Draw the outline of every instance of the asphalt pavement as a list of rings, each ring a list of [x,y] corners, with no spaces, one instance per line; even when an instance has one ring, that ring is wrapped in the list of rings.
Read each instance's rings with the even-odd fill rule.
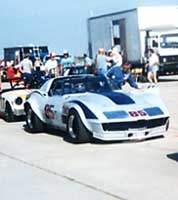
[[[170,127],[166,137],[138,142],[99,142],[77,145],[71,144],[63,139],[64,134],[54,130],[50,133],[34,134],[27,133],[24,129],[25,122],[6,123],[3,119],[0,119],[0,200],[50,200],[48,199],[57,200],[126,200],[178,200],[178,125],[177,121],[178,115],[178,79],[176,75],[175,77],[163,77],[159,83],[160,93],[170,113],[171,119]]]

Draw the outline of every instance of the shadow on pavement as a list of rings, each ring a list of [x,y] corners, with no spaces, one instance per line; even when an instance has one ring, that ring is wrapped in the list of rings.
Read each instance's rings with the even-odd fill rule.
[[[95,138],[91,138],[91,141],[89,143],[93,145],[103,145],[120,144],[124,144],[135,143],[139,143],[155,140],[165,138],[162,136],[156,136],[158,137],[146,138],[148,139],[132,140],[122,140],[118,141],[120,140],[112,141],[103,141]],[[67,133],[64,131],[50,127],[45,127],[45,131],[43,133],[47,134],[52,135],[63,138],[64,141],[71,143],[73,143]],[[31,133],[28,129],[25,123],[23,126],[23,127],[26,132],[30,134],[41,134],[39,133]]]
[[[173,154],[168,154],[167,156],[168,158],[173,160],[177,162],[178,162],[178,153],[171,153]]]
[[[89,143],[93,144],[100,145],[106,144],[104,145],[109,144],[107,145],[112,144],[124,144],[135,143],[139,143],[155,140],[162,139],[165,137],[163,136],[156,136],[158,137],[154,137],[145,139],[141,139],[135,140],[137,139],[133,140],[135,139],[131,140],[133,139],[129,140],[122,140],[118,141],[120,140],[112,141],[104,141],[97,139],[95,139]]]
[[[65,132],[58,129],[56,129],[49,127],[45,127],[45,131],[44,129],[43,133],[51,135],[58,136],[64,138],[65,138],[66,134]],[[24,130],[28,133],[35,134],[42,134],[40,133],[31,133],[28,129],[25,123],[23,126]]]

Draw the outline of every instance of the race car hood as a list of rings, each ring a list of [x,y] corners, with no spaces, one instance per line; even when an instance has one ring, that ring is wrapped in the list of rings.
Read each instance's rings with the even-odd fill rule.
[[[135,101],[127,95],[123,94],[124,93],[112,92],[104,92],[102,93],[86,93],[85,95],[81,95],[79,98],[76,99],[79,100],[80,98],[80,101],[90,107],[90,106],[94,106],[101,110],[109,108],[110,109],[115,108],[119,106],[127,105],[131,105],[135,104]]]
[[[122,92],[106,92],[102,93],[87,93],[79,96],[76,98],[74,97],[69,101],[79,105],[84,110],[88,109],[89,110],[98,118],[103,121],[107,118],[108,119],[114,120],[113,119],[117,120],[118,118],[123,119],[128,118],[129,120],[136,119],[141,119],[149,117],[156,117],[159,115],[167,115],[167,111],[165,107],[164,106],[160,108],[159,104],[156,104],[148,102],[147,104],[141,104],[138,100],[137,104],[136,99],[132,98],[128,95]]]
[[[114,92],[106,92],[102,93],[87,93],[75,96],[73,96],[70,100],[71,104],[72,102],[81,106],[83,105],[85,106],[93,112],[98,113],[110,111],[120,110],[125,109],[128,107],[135,107],[136,105],[134,100],[128,96],[122,93]]]

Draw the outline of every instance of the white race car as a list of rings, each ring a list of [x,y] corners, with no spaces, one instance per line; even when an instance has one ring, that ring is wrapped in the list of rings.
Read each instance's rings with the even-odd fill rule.
[[[5,118],[5,119],[7,122],[11,122],[16,121],[17,118],[25,115],[24,107],[24,103],[28,94],[32,91],[32,89],[36,88],[42,84],[42,82],[40,78],[38,80],[36,74],[33,74],[33,76],[29,83],[28,87],[31,89],[27,89],[24,85],[23,79],[21,78],[13,78],[8,80],[10,84],[10,88],[4,89],[0,92],[0,115]]]
[[[48,80],[40,89],[32,92],[28,96],[25,104],[26,120],[26,124],[28,131],[33,133],[38,132],[43,132],[46,125],[66,131],[66,135],[69,135],[71,141],[75,143],[80,143],[89,142],[93,138],[109,141],[116,140],[121,140],[142,139],[164,135],[164,133],[168,130],[169,122],[169,114],[164,104],[155,89],[149,89],[144,92],[140,91],[135,92],[113,91],[108,81],[105,77],[89,75],[80,75],[76,76],[72,76],[56,78]]]
[[[24,103],[28,94],[32,91],[31,90],[23,88],[19,88],[15,89],[6,89],[1,92],[0,93],[0,112],[1,116],[3,116],[7,122],[11,122],[15,121],[18,117],[25,115],[24,108]]]

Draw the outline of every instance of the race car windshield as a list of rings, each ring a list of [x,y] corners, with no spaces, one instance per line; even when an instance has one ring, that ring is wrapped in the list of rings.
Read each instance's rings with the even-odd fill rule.
[[[108,80],[104,77],[99,77],[95,76],[97,77],[88,77],[86,80],[86,88],[88,92],[97,92],[95,93],[107,92],[111,91],[111,88],[107,81]]]
[[[76,78],[68,80],[65,81],[63,87],[63,94],[71,94],[78,93],[91,92],[96,93],[107,92],[111,91],[110,85],[108,83],[105,77],[94,77],[94,76],[92,77]]]

